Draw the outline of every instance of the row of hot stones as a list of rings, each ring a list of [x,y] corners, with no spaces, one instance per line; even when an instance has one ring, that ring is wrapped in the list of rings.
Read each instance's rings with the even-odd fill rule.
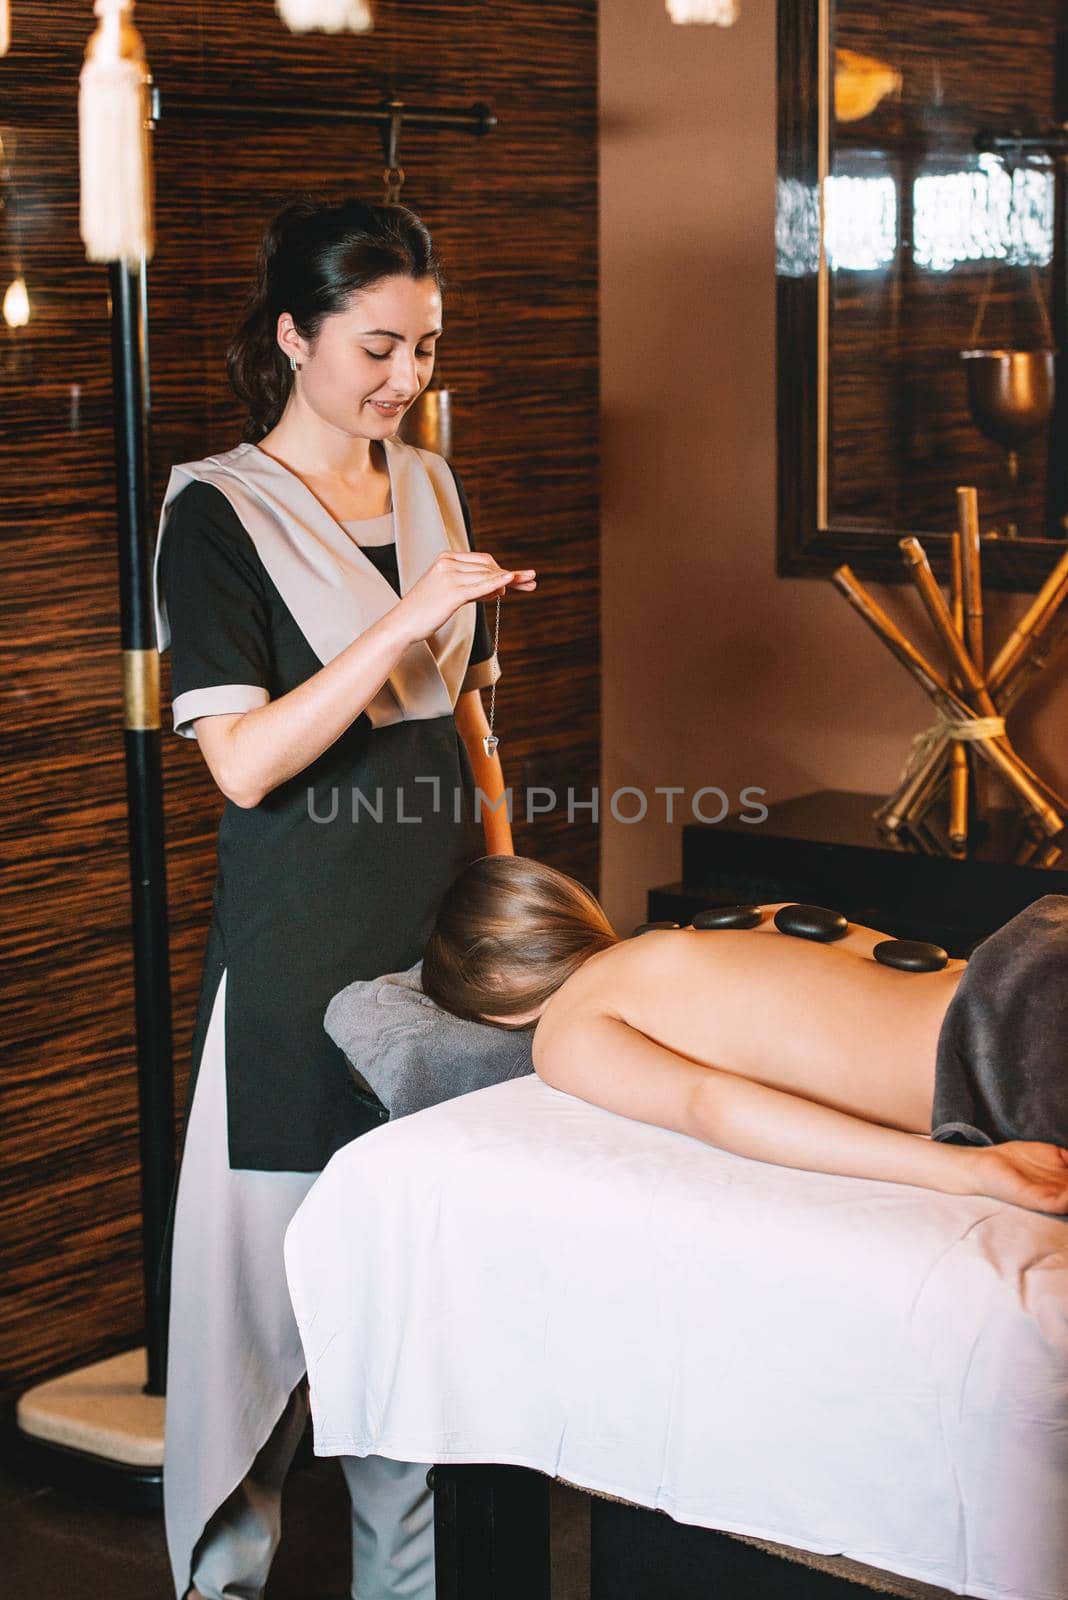
[[[840,912],[811,904],[795,903],[782,906],[774,913],[774,927],[783,934],[822,943],[833,942],[845,936],[849,928],[848,919]],[[945,969],[949,959],[947,952],[935,943],[905,939],[886,939],[874,945],[872,955],[880,964],[910,972],[931,972]],[[714,906],[696,914],[689,925],[696,930],[752,929],[763,921],[763,909],[756,905]],[[642,924],[634,930],[632,937],[657,929],[677,929],[682,925],[672,921],[654,921]]]

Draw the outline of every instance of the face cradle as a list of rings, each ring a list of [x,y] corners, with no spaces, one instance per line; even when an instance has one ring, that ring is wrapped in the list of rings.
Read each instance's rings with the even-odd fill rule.
[[[300,337],[286,314],[279,319],[279,343],[287,356],[295,355],[299,365],[298,399],[326,423],[351,436],[382,438],[394,435],[405,412],[432,379],[435,349],[442,323],[442,299],[434,279],[395,276],[352,298],[346,309],[325,319],[313,344]]]

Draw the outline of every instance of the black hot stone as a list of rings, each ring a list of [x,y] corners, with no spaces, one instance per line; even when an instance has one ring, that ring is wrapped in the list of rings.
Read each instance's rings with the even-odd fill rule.
[[[776,913],[773,920],[777,929],[785,934],[820,942],[831,942],[843,937],[848,932],[848,922],[845,916],[839,912],[823,907],[806,904],[792,904],[781,907]]]
[[[650,931],[668,929],[679,929],[679,923],[667,920],[649,922],[639,925],[633,929],[630,937],[635,937]]]
[[[945,969],[949,959],[947,952],[936,944],[912,940],[885,940],[874,946],[873,957],[882,964],[909,972],[931,972]]]
[[[713,906],[696,914],[692,919],[692,927],[699,930],[714,929],[748,929],[757,926],[762,920],[761,907],[754,905]]]

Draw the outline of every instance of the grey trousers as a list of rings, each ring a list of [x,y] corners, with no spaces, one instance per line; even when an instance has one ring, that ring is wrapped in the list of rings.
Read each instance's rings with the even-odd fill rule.
[[[426,1485],[427,1467],[376,1457],[339,1459],[352,1501],[352,1595],[355,1600],[377,1600],[397,1596],[434,1600],[433,1498]],[[193,1586],[207,1600],[259,1600],[281,1535],[281,1498],[283,1482],[303,1434],[308,1415],[306,1385],[299,1385],[265,1445],[260,1450],[248,1475],[210,1520],[193,1557]]]
[[[279,1537],[281,1487],[307,1421],[304,1357],[284,1278],[283,1243],[286,1227],[315,1179],[315,1174],[233,1170],[229,1167],[225,1083],[225,975],[214,1001],[186,1136],[175,1214],[164,1471],[165,1522],[176,1596],[185,1596],[191,1582],[208,1600],[259,1600]],[[433,1520],[425,1466],[369,1457],[342,1461],[353,1502],[354,1600],[434,1600]]]

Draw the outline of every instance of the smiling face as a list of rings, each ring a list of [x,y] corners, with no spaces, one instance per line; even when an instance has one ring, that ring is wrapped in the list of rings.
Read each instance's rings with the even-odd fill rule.
[[[278,341],[287,358],[293,354],[300,365],[293,396],[326,424],[348,435],[380,439],[394,435],[405,412],[431,380],[442,321],[441,294],[433,277],[413,279],[398,274],[352,297],[344,310],[325,318],[313,342],[299,336],[288,313],[279,318]]]

